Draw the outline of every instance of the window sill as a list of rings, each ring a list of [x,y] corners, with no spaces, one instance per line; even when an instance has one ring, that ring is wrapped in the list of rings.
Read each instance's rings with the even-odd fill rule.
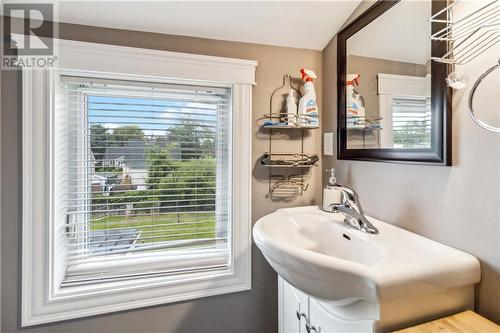
[[[110,282],[117,281],[125,281],[119,276],[130,276],[130,272],[139,271],[148,271],[148,274],[159,276],[171,275],[177,272],[182,272],[190,269],[190,267],[209,267],[228,268],[229,256],[228,250],[200,250],[198,251],[191,251],[188,253],[180,251],[175,251],[167,255],[159,253],[146,256],[140,255],[124,260],[119,256],[109,256],[105,262],[101,260],[94,263],[88,262],[72,265],[66,271],[71,275],[59,284],[70,286]],[[107,268],[112,268],[113,272],[121,273],[117,276],[97,275]],[[80,278],[75,277],[80,275]]]
[[[219,272],[208,272],[187,274],[182,281],[176,275],[175,280],[171,278],[167,281],[164,277],[158,278],[139,279],[133,281],[133,286],[118,282],[111,283],[106,286],[107,290],[95,290],[91,293],[84,293],[81,287],[69,287],[72,295],[68,295],[69,290],[56,296],[47,303],[42,305],[39,309],[35,309],[36,316],[23,317],[22,326],[29,326],[102,314],[182,301],[242,291],[251,289],[251,282],[236,276],[231,270],[223,270]]]

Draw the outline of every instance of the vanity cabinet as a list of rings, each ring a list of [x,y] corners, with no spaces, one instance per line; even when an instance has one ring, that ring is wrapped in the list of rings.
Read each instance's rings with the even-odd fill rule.
[[[278,275],[278,299],[279,333],[344,333],[348,332],[367,333],[390,332],[420,323],[428,321],[433,318],[450,314],[473,308],[473,286],[469,286],[445,290],[425,295],[417,296],[401,297],[394,300],[377,303],[361,300],[352,303],[336,302],[330,302],[312,297],[294,287],[285,281],[282,277]]]
[[[306,332],[306,319],[309,315],[309,299],[307,295],[284,281],[280,276],[279,279],[279,318],[279,333],[302,333]]]
[[[279,333],[310,333],[317,332],[325,333],[348,332],[373,332],[375,320],[361,320],[354,318],[344,319],[334,314],[317,300],[311,297],[287,283],[284,279],[278,276],[279,302]]]
[[[375,321],[365,320],[345,320],[336,316],[332,313],[318,301],[311,297],[309,297],[309,317],[311,325],[317,328],[319,332],[325,333],[348,332],[373,332]]]

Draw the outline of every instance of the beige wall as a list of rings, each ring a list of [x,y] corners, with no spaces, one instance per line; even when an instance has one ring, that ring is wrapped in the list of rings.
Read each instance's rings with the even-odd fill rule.
[[[469,75],[469,84],[465,90],[455,93],[453,97],[453,167],[448,167],[352,161],[338,161],[335,157],[325,156],[323,160],[323,168],[336,167],[339,183],[352,186],[359,192],[362,204],[369,215],[402,227],[439,242],[467,251],[481,260],[482,279],[476,290],[476,308],[481,314],[500,323],[500,151],[500,135],[479,129],[467,116],[466,104],[471,85],[475,78],[498,61],[499,51],[493,49],[466,66],[458,66],[456,70]],[[336,130],[337,95],[336,78],[337,37],[323,50],[323,131]],[[484,99],[477,99],[477,107],[487,119],[500,123],[499,114],[499,97],[500,81],[494,77],[487,86],[482,86]],[[356,17],[373,2],[365,0],[352,16]]]
[[[254,245],[252,265],[252,290],[248,291],[149,308],[48,325],[27,330],[34,333],[82,333],[191,332],[195,333],[224,332],[275,332],[277,328],[277,288],[276,275]],[[300,67],[313,69],[317,74],[322,72],[321,51],[316,51],[194,38],[63,24],[59,27],[61,37],[67,39],[209,55],[257,60],[259,64],[256,73],[257,84],[253,89],[253,158],[254,162],[268,147],[267,135],[258,131],[256,121],[269,109],[269,97],[273,90],[281,85],[283,75],[289,73],[298,79]],[[20,132],[21,96],[19,75],[11,71],[2,73],[2,109],[1,113],[2,135],[1,155],[2,171],[2,231],[1,235],[2,253],[2,333],[11,333],[25,331],[17,326],[19,321],[20,269],[21,252],[20,233],[20,187],[21,151]],[[297,200],[287,203],[276,203],[267,199],[267,170],[255,166],[253,182],[253,222],[280,207],[316,204],[321,195],[321,168],[313,168],[309,189]],[[320,141],[319,130],[310,132],[305,141],[305,151],[319,153]],[[294,134],[290,140],[281,140],[274,148],[287,151],[300,149],[300,138]],[[321,100],[321,77],[316,84],[319,102]],[[278,139],[288,139],[285,133],[277,134]]]

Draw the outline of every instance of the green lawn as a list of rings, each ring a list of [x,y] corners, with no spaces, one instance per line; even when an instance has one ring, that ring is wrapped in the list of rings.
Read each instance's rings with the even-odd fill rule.
[[[91,224],[91,230],[108,230],[120,228],[135,228],[141,232],[139,243],[147,243],[165,241],[192,239],[210,238],[215,237],[215,212],[208,213],[162,213],[161,215],[145,216],[129,216],[119,215],[96,218]]]

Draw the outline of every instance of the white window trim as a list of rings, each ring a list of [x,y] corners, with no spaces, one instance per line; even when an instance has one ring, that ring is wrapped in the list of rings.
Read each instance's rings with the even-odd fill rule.
[[[51,70],[37,70],[23,69],[22,172],[23,177],[22,198],[22,306],[21,323],[22,327],[148,306],[251,289],[251,123],[251,95],[257,62],[246,60],[197,55],[70,41],[58,40],[58,67]],[[81,294],[78,289],[62,293],[56,286],[54,274],[54,256],[52,236],[54,210],[51,204],[51,172],[54,159],[52,147],[54,140],[52,126],[55,103],[55,83],[59,75],[67,73],[92,77],[99,76],[104,71],[109,78],[133,78],[137,80],[162,82],[181,81],[192,82],[197,80],[232,86],[233,95],[232,178],[232,261],[231,268],[222,273],[204,272],[190,275],[180,280],[168,276],[151,278],[146,281],[117,282],[104,284],[90,293]]]
[[[431,96],[431,90],[430,76],[429,74],[424,77],[392,74],[378,73],[377,92],[379,96],[379,111],[381,118],[380,125],[384,130],[380,132],[380,143],[382,147],[393,147],[394,143],[393,123],[392,114],[393,116],[392,104],[395,96],[402,97],[407,97],[411,98],[416,97]]]

